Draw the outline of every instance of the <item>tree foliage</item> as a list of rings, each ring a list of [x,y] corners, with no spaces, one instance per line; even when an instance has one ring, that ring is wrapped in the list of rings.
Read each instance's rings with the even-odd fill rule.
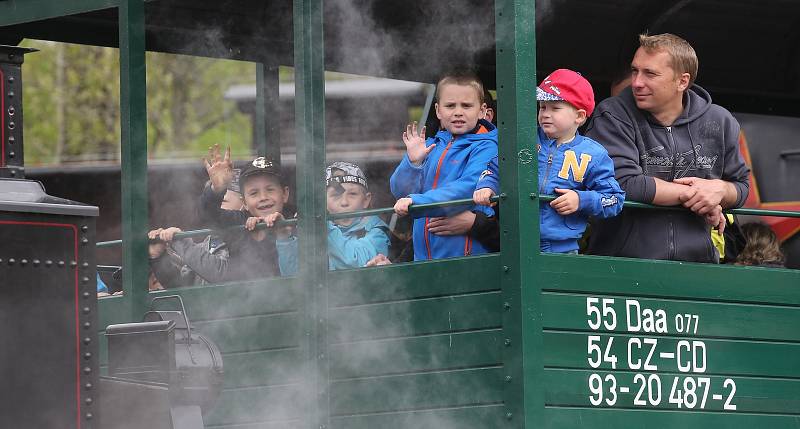
[[[37,48],[40,52],[27,55],[23,67],[26,165],[36,165],[94,161],[119,162],[120,149],[119,76],[119,57],[117,49],[29,40],[22,45]],[[234,102],[224,99],[223,94],[230,85],[255,83],[255,67],[253,63],[157,53],[147,53],[148,154],[150,158],[197,158],[203,155],[206,148],[215,143],[230,145],[236,154],[250,154],[252,136],[250,117],[238,111]]]

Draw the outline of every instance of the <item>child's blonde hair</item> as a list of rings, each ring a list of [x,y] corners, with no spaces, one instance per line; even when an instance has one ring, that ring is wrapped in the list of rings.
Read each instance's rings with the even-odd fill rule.
[[[476,90],[479,101],[482,105],[485,101],[485,95],[484,87],[480,79],[475,75],[471,73],[461,72],[454,73],[449,73],[445,75],[438,81],[436,89],[436,100],[438,103],[442,88],[444,85],[453,84],[463,86],[469,86]]]
[[[780,244],[775,233],[771,228],[764,224],[759,222],[745,224],[740,227],[745,240],[745,246],[737,257],[736,264],[741,265],[749,265],[756,266],[765,264],[778,265],[783,265],[784,261],[784,256],[780,248]]]
[[[680,37],[673,34],[667,33],[655,35],[649,35],[646,33],[639,35],[639,39],[640,47],[649,53],[661,51],[667,52],[671,59],[671,67],[677,75],[685,73],[690,74],[689,87],[693,84],[697,76],[699,65],[699,61],[695,51],[691,45],[685,40]]]

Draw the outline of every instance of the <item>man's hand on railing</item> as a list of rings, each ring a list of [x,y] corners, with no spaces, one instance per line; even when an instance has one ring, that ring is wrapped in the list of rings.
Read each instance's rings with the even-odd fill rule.
[[[725,228],[727,223],[726,224],[725,216],[720,205],[718,205],[712,210],[704,215],[706,222],[714,228],[718,230],[720,234],[724,233]]]
[[[733,203],[736,199],[736,190],[728,183],[719,179],[704,179],[693,177],[675,178],[674,183],[690,186],[689,188],[679,196],[683,206],[691,210],[699,215],[705,215],[714,210],[716,206],[723,206],[731,202],[731,187],[733,194]]]

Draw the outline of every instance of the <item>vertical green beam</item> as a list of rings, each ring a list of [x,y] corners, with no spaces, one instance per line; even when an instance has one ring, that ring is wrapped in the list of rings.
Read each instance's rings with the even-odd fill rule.
[[[327,338],[327,288],[328,260],[326,243],[324,177],[325,150],[323,24],[323,0],[294,0],[294,18],[295,104],[297,160],[296,174],[299,220],[298,231],[300,266],[299,281],[304,293],[304,331],[307,368],[306,375],[307,409],[305,427],[316,429],[329,427],[328,367]]]
[[[148,260],[146,236],[148,225],[146,104],[145,35],[144,8],[143,0],[121,0],[119,8],[120,99],[121,129],[121,164],[123,256],[123,288],[126,299],[129,303],[130,317],[137,318],[141,317],[147,305],[148,291]]]
[[[503,345],[505,418],[511,428],[541,428],[543,424],[544,402],[543,382],[541,284],[537,278],[539,254],[538,203],[529,196],[537,187],[536,172],[537,154],[536,149],[535,2],[530,0],[496,0],[496,59],[499,124],[499,161],[502,188],[507,195],[501,202],[503,213],[501,220],[501,283],[503,299]]]
[[[280,145],[279,110],[279,78],[278,65],[260,62],[256,64],[257,70],[255,117],[255,147],[258,155],[265,156],[270,159],[280,161]]]

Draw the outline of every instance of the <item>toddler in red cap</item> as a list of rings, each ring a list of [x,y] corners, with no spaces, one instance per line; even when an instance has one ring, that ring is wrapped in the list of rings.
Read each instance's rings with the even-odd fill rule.
[[[613,162],[604,147],[593,140],[579,134],[577,130],[590,116],[595,105],[593,91],[589,82],[578,73],[567,69],[559,69],[547,76],[537,88],[538,114],[538,194],[554,194],[558,197],[549,203],[540,202],[540,247],[542,252],[577,253],[579,239],[585,230],[587,221],[590,216],[605,218],[615,216],[622,210],[625,194],[615,179]],[[490,205],[489,198],[499,192],[498,160],[494,159],[479,180],[473,198],[477,204]]]

